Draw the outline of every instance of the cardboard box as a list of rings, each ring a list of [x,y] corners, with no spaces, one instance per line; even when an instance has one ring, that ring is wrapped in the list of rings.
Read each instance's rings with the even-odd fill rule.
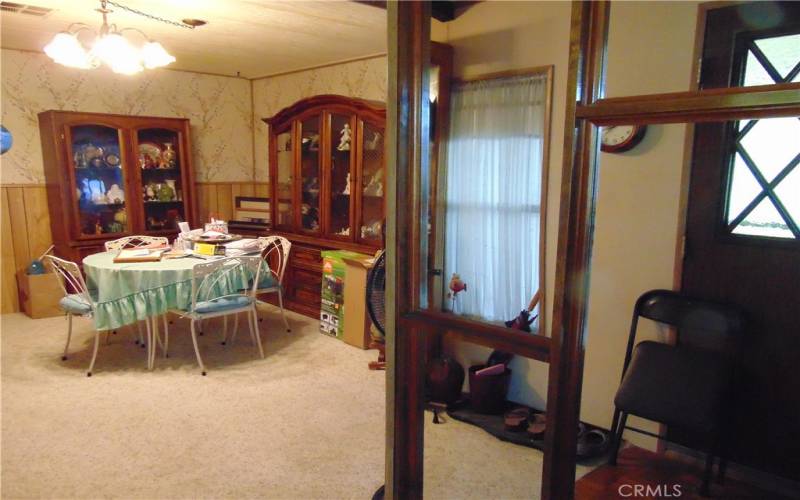
[[[366,307],[366,289],[367,275],[372,263],[372,259],[364,258],[343,258],[345,265],[344,303],[348,313],[344,316],[344,328],[342,340],[351,345],[364,349],[368,349],[371,340],[370,329],[371,322]]]
[[[59,305],[59,301],[65,295],[54,273],[27,275],[24,269],[17,273],[17,278],[21,307],[24,313],[34,319],[64,315],[63,311]]]

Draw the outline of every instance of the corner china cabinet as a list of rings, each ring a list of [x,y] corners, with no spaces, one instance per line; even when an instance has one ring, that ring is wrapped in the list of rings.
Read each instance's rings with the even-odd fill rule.
[[[315,317],[319,315],[322,266],[320,251],[334,249],[350,250],[371,255],[382,246],[382,229],[385,213],[385,104],[334,95],[321,95],[302,100],[264,120],[270,127],[269,142],[269,161],[273,233],[287,237],[293,244],[284,279],[284,299],[288,308]]]
[[[104,242],[124,236],[140,234],[173,237],[177,234],[177,222],[184,221],[194,224],[193,178],[188,119],[180,119],[53,111],[38,114],[53,239],[57,255],[79,263],[87,255],[104,250]]]

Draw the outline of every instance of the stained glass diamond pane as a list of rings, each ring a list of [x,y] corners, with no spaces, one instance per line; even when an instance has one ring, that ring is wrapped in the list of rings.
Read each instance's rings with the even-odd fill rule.
[[[732,181],[729,193],[727,223],[732,222],[752,200],[762,192],[762,189],[745,163],[741,156],[737,152],[734,164]]]
[[[754,162],[767,181],[771,181],[800,151],[800,120],[796,117],[761,119],[742,139],[740,143]]]
[[[788,212],[796,224],[800,224],[800,165],[793,169],[791,173],[779,183],[775,190],[777,196]]]
[[[785,238],[793,238],[794,236],[770,200],[766,197],[733,231],[734,234]]]
[[[744,81],[744,86],[748,86],[767,85],[776,83],[751,51],[748,51]]]
[[[766,38],[754,42],[765,55],[776,70],[785,78],[791,70],[800,60],[800,34]],[[748,57],[747,69],[750,70],[750,62]]]

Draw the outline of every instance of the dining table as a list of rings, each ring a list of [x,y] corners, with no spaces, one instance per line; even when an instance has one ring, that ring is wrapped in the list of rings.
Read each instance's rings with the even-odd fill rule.
[[[187,311],[191,310],[193,287],[193,266],[208,260],[191,254],[175,258],[164,258],[158,261],[146,262],[113,262],[119,251],[107,251],[86,256],[82,261],[88,288],[95,291],[97,297],[94,314],[95,327],[100,331],[117,329],[125,325],[135,324],[139,321],[145,321],[148,333],[148,368],[152,369],[155,355],[155,345],[159,338],[157,317],[171,311]],[[216,297],[247,288],[249,278],[242,274],[233,273],[216,285]]]

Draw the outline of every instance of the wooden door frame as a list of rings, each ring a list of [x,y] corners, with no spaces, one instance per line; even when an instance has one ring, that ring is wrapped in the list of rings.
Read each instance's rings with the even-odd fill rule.
[[[542,484],[542,499],[568,499],[574,496],[576,432],[580,406],[591,251],[593,237],[597,183],[598,125],[685,123],[796,115],[800,114],[800,84],[789,84],[604,98],[605,61],[610,7],[609,1],[573,2],[572,7],[566,118],[554,306],[550,339],[530,334],[523,339],[506,332],[502,337],[514,347],[531,349],[550,361],[547,406],[550,423],[546,432]],[[420,309],[421,269],[420,255],[426,251],[419,230],[424,206],[419,194],[428,188],[422,152],[426,150],[429,124],[422,103],[428,96],[426,64],[429,59],[430,2],[389,2],[388,6],[389,34],[389,119],[387,124],[388,206],[387,257],[387,289],[394,292],[387,304],[387,375],[386,494],[388,498],[421,498],[423,490],[423,420],[422,416],[423,330],[432,314]],[[476,324],[472,334],[476,337],[482,332],[500,335],[502,329]],[[436,318],[449,327],[452,319]]]

